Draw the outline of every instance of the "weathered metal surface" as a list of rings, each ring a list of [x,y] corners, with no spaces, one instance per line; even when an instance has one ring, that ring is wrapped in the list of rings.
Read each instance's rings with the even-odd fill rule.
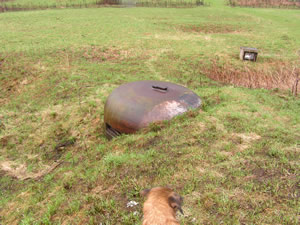
[[[107,130],[107,135],[111,137],[116,136],[120,133],[133,133],[140,129],[149,125],[150,123],[165,120],[169,120],[175,116],[183,113],[192,108],[198,108],[201,104],[200,98],[192,91],[180,85],[168,82],[156,81],[136,81],[138,82],[133,82],[122,85],[115,89],[109,96],[105,105],[104,114],[104,119]]]

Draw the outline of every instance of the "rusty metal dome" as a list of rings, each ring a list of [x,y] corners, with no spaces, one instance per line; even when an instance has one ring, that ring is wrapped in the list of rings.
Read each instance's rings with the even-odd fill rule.
[[[168,120],[189,110],[190,109],[201,107],[201,101],[198,95],[183,86],[168,82],[145,80],[147,81],[140,81],[127,83],[120,86],[114,90],[109,96],[105,105],[104,112],[104,119],[107,138],[111,138],[124,133],[128,134],[136,132],[136,131],[149,125],[150,123],[159,121]]]

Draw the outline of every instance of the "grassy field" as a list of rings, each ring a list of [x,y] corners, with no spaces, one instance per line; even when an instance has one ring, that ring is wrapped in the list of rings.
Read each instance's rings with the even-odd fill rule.
[[[290,92],[298,68],[300,49],[300,10],[233,8],[224,5],[223,1],[213,0],[210,6],[186,9],[138,8],[111,8],[65,9],[0,13],[0,224],[141,224],[143,199],[139,195],[140,190],[156,186],[170,186],[184,197],[184,216],[177,216],[182,224],[299,224],[299,202],[300,100]],[[134,135],[123,135],[109,142],[105,137],[103,127],[103,108],[107,97],[113,89],[126,82],[146,79],[169,81],[181,84],[195,91],[203,100],[203,108],[180,116],[171,121],[153,125]],[[264,87],[264,79],[257,84],[251,81],[236,83],[234,79],[227,84],[219,81],[221,71],[226,75],[245,77],[250,74],[267,78],[276,73],[280,82],[271,82],[267,89],[239,87]],[[244,62],[238,59],[240,45],[259,48],[258,63]],[[139,202],[136,207],[127,207],[127,203],[132,200]]]

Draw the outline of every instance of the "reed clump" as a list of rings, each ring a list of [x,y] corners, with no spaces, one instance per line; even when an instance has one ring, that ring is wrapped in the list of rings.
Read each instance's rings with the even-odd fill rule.
[[[219,63],[218,60],[213,60],[210,67],[207,67],[203,70],[206,76],[213,80],[226,84],[230,84],[236,86],[240,86],[250,88],[278,89],[285,90],[291,90],[293,95],[297,95],[298,90],[298,85],[300,70],[296,65],[290,65],[282,63],[278,63],[277,65],[272,65],[272,69],[265,67],[253,67],[249,65],[245,65],[240,67],[237,67],[228,63]]]
[[[300,8],[300,1],[298,0],[228,0],[228,4],[231,6],[236,7],[234,6],[248,7],[267,8]]]

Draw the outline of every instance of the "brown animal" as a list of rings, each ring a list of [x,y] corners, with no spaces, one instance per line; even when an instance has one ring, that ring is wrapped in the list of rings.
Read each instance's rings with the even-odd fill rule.
[[[179,210],[183,214],[182,208],[181,207],[183,203],[183,198],[169,188],[163,187],[157,187],[141,191],[141,195],[147,198],[144,204],[143,208],[143,212],[144,216],[142,225],[179,225],[179,223],[176,219],[176,211]]]

